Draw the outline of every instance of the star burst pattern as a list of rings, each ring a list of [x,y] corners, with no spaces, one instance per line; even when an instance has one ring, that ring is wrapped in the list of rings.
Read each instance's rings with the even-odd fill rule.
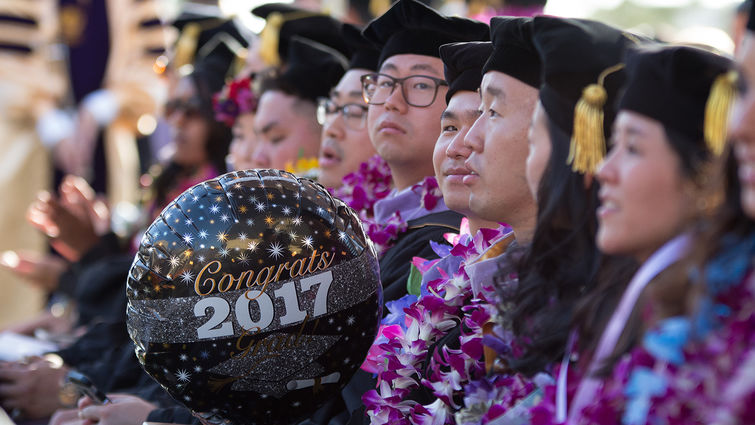
[[[233,192],[221,193],[225,184],[209,181],[181,197],[164,211],[161,220],[151,227],[142,239],[146,255],[151,259],[150,268],[161,280],[151,280],[143,287],[133,289],[134,293],[143,296],[158,294],[165,297],[166,291],[191,291],[200,271],[214,261],[243,268],[266,266],[300,256],[304,252],[330,250],[333,242],[338,243],[354,238],[338,224],[333,228],[333,219],[326,216],[335,210],[325,200],[320,188],[303,185],[292,191],[285,185],[249,179],[250,183],[230,181]],[[177,371],[172,367],[170,373],[191,380],[192,367]],[[230,178],[248,178],[249,174],[239,172]]]
[[[270,257],[277,259],[283,256],[283,246],[276,242],[273,242],[268,249],[269,254],[270,252]]]

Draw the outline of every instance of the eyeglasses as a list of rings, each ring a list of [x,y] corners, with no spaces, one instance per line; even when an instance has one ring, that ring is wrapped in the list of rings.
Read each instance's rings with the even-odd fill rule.
[[[340,113],[347,128],[354,130],[359,130],[365,127],[366,117],[368,108],[365,104],[349,103],[340,106],[328,98],[318,98],[317,116],[318,122],[323,126],[329,116]]]
[[[202,111],[202,104],[200,99],[196,97],[193,97],[187,100],[185,99],[172,99],[166,102],[164,109],[165,117],[169,117],[178,111],[183,112],[188,117],[192,117],[199,116]]]
[[[401,83],[401,91],[404,99],[408,105],[416,107],[426,107],[432,104],[436,99],[439,87],[449,85],[444,80],[424,75],[413,75],[403,78],[395,78],[388,75],[377,73],[362,75],[361,80],[363,87],[363,95],[366,102],[371,105],[382,105],[394,91],[397,85]]]

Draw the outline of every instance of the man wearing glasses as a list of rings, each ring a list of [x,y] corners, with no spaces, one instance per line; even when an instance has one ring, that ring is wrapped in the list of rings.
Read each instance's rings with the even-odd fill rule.
[[[432,161],[434,146],[440,132],[440,117],[446,106],[445,97],[448,87],[443,78],[443,64],[439,57],[439,46],[452,42],[489,39],[489,27],[481,22],[455,17],[447,17],[415,0],[399,0],[383,15],[370,23],[363,33],[366,38],[381,49],[378,72],[362,76],[364,98],[369,105],[367,123],[370,139],[378,154],[388,163],[393,176],[394,190],[389,196],[375,203],[375,221],[383,224],[398,214],[407,224],[406,231],[398,235],[394,245],[385,252],[380,263],[385,302],[405,296],[410,260],[415,256],[426,258],[435,257],[427,242],[431,240],[441,241],[450,228],[458,228],[461,216],[448,210],[441,198],[435,206],[424,204],[422,183],[426,177],[435,175]]]
[[[360,78],[364,75],[374,72],[377,68],[379,52],[362,36],[358,28],[349,24],[343,24],[341,31],[343,40],[352,51],[348,69],[336,86],[331,90],[329,98],[319,98],[318,103],[317,118],[323,129],[318,163],[320,169],[319,182],[327,188],[340,188],[344,175],[357,171],[361,163],[365,162],[376,153],[370,141],[366,125],[368,107],[362,95],[362,84]]]
[[[457,17],[447,17],[415,0],[399,0],[384,14],[371,22],[363,32],[365,38],[381,49],[378,72],[362,76],[363,94],[368,104],[367,126],[371,142],[378,154],[388,163],[393,176],[394,190],[390,195],[375,204],[375,221],[380,225],[398,216],[406,223],[406,227],[380,259],[380,271],[384,302],[390,302],[406,295],[411,259],[416,256],[426,258],[436,258],[429,244],[431,240],[441,242],[445,233],[458,230],[461,218],[459,214],[448,210],[441,198],[436,205],[423,203],[423,181],[434,174],[432,157],[435,143],[440,133],[440,119],[445,106],[447,84],[443,79],[443,64],[439,57],[439,46],[453,42],[485,40],[489,39],[489,28],[485,23]],[[359,371],[341,394],[352,423],[370,422],[363,410],[362,395],[376,386],[375,380],[366,371]]]
[[[264,76],[261,83],[261,94],[253,125],[256,139],[256,145],[252,157],[253,168],[268,168],[283,169],[293,164],[300,158],[310,158],[316,156],[319,150],[321,129],[316,119],[316,103],[318,98],[327,94],[343,74],[347,65],[346,59],[335,50],[314,41],[294,36],[290,42],[286,69],[278,75]]]

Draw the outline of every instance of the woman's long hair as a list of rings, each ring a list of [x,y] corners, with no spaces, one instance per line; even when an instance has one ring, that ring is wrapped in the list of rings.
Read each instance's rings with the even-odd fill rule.
[[[531,375],[544,370],[549,365],[561,359],[567,344],[571,330],[576,325],[581,331],[580,347],[593,344],[592,340],[612,310],[636,268],[635,262],[628,259],[601,255],[595,241],[598,226],[595,212],[599,202],[597,181],[593,181],[586,188],[584,175],[573,172],[566,163],[571,139],[549,120],[549,131],[551,139],[551,154],[538,189],[538,212],[536,226],[532,240],[522,256],[517,269],[519,282],[512,300],[513,309],[503,313],[509,320],[518,343],[524,350],[522,355],[509,361],[509,366],[520,373]],[[590,327],[575,322],[575,317],[588,322]],[[591,301],[588,306],[583,302],[588,296]]]
[[[194,71],[188,76],[193,84],[200,102],[200,110],[201,116],[208,124],[208,135],[204,145],[207,161],[220,175],[227,171],[225,161],[232,137],[231,130],[224,124],[215,119],[212,98],[213,94],[222,88],[222,77],[218,82],[218,77],[212,73],[210,68],[206,68],[196,64]],[[196,171],[196,167],[189,167],[178,164],[171,160],[159,173],[154,180],[153,189],[155,205],[162,207],[171,200],[166,199],[180,178],[189,176]]]

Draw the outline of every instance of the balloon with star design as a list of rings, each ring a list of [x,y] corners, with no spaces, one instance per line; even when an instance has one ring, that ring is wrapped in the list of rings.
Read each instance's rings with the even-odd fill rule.
[[[128,328],[143,368],[175,398],[209,423],[257,424],[266,423],[291,423],[310,414],[342,389],[361,364],[374,339],[381,314],[382,298],[376,254],[355,212],[330,194],[320,185],[279,170],[251,170],[230,173],[191,187],[165,208],[146,232],[127,279]]]

